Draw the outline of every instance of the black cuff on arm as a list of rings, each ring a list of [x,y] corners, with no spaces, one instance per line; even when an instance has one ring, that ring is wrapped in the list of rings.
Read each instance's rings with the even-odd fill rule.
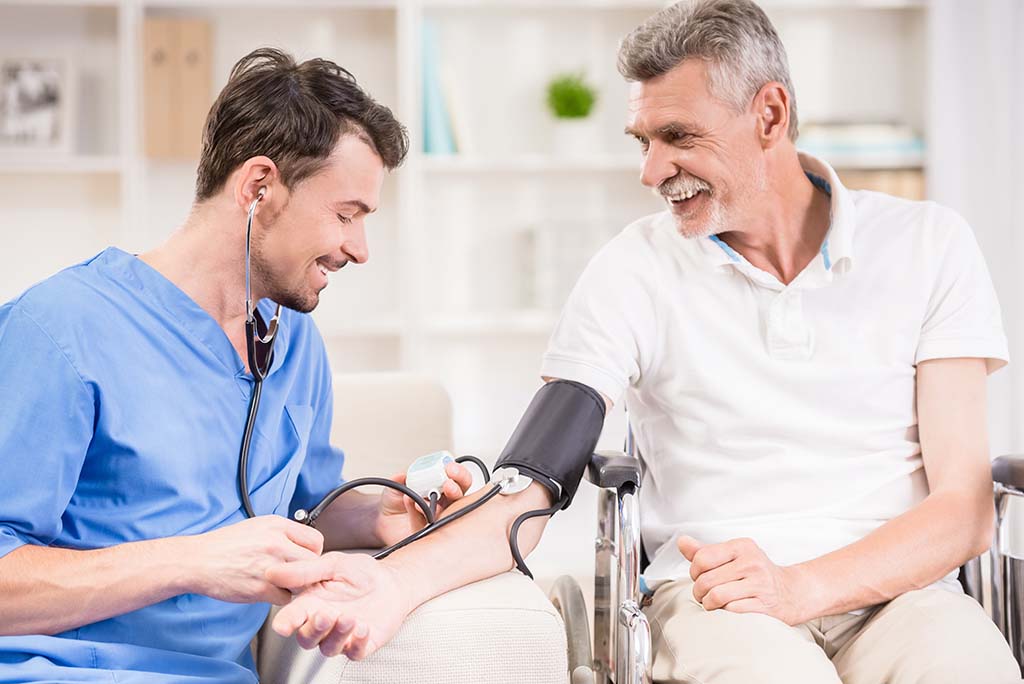
[[[544,385],[535,395],[498,460],[496,467],[515,467],[522,473],[538,481],[551,491],[554,501],[564,501],[563,509],[569,506],[590,461],[602,430],[605,416],[605,402],[596,390],[577,382],[562,380],[555,380]]]

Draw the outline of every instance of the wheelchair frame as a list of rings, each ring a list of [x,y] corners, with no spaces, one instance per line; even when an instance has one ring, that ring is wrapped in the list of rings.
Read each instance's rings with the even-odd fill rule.
[[[642,550],[640,533],[639,502],[641,468],[631,430],[626,439],[626,451],[604,451],[596,453],[588,467],[587,478],[599,488],[597,536],[595,542],[595,580],[593,652],[583,594],[577,582],[567,575],[557,579],[550,597],[565,619],[569,648],[569,671],[572,684],[650,684],[653,654],[650,625],[641,609],[640,580]],[[961,569],[961,581],[967,593],[982,604],[1008,642],[1019,665],[1024,663],[1024,453],[998,457],[992,464],[996,518],[993,543],[990,549],[989,602],[984,595],[984,575],[980,556],[968,561]]]

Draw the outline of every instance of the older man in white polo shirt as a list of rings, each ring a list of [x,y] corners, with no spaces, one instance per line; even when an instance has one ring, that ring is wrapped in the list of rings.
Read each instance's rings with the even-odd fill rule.
[[[796,151],[797,115],[784,47],[763,11],[747,0],[683,2],[655,14],[622,43],[619,69],[632,84],[627,130],[644,149],[642,182],[664,197],[668,210],[632,223],[591,261],[568,301],[543,362],[543,376],[580,381],[627,405],[646,467],[642,499],[644,541],[652,562],[644,577],[654,590],[652,606],[656,681],[713,684],[882,684],[1018,681],[1020,672],[999,632],[956,582],[956,568],[989,547],[993,519],[985,411],[985,375],[1005,365],[1008,355],[995,292],[970,227],[949,208],[845,188],[827,163]]]

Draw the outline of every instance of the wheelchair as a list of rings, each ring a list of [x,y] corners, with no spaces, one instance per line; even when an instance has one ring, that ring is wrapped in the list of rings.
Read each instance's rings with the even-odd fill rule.
[[[625,451],[597,451],[588,467],[587,477],[599,490],[592,643],[586,606],[580,586],[571,576],[561,576],[553,585],[548,596],[562,616],[566,628],[570,684],[650,684],[653,654],[650,625],[641,608],[640,574],[646,564],[640,536],[639,503],[641,467],[631,430],[627,436]],[[960,580],[966,593],[982,604],[1006,639],[1018,664],[1024,662],[1024,453],[998,457],[992,464],[996,518],[993,543],[988,553],[990,571],[986,579],[980,555],[961,567]]]

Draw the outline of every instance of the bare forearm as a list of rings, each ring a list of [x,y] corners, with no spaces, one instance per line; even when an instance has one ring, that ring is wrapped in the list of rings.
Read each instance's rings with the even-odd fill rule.
[[[323,513],[317,521],[316,527],[324,536],[324,551],[333,551],[353,549],[374,549],[384,546],[378,530],[380,503],[380,496],[351,490],[337,498]]]
[[[396,552],[383,561],[399,573],[401,585],[409,588],[410,610],[428,600],[448,591],[510,570],[514,564],[508,541],[511,526],[517,516],[527,511],[547,508],[551,505],[549,492],[535,482],[527,490],[512,496],[498,496],[471,513],[423,539]],[[534,518],[521,525],[518,537],[519,548],[524,556],[536,546],[546,523],[546,518]],[[481,492],[450,508],[450,513],[476,500]]]
[[[192,590],[188,570],[182,561],[189,557],[182,537],[128,543],[103,549],[85,551],[28,545],[20,547],[0,559],[0,635],[37,634],[55,634],[139,609]]]
[[[927,587],[988,547],[993,523],[992,500],[956,491],[930,494],[916,507],[881,526],[863,539],[829,554],[792,567],[803,574],[813,595],[816,616],[836,614],[883,603],[911,590]]]

